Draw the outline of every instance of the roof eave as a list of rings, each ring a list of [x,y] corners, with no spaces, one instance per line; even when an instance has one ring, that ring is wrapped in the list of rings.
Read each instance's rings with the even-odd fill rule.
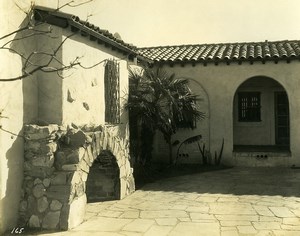
[[[72,20],[68,20],[69,25],[75,27],[81,31],[82,31],[90,35],[95,37],[99,40],[103,41],[103,42],[108,44],[123,51],[126,51],[128,54],[137,55],[137,52],[125,46],[120,44],[105,36],[96,32],[81,24],[77,22]]]
[[[135,57],[139,60],[149,63],[153,61],[140,54],[133,48],[127,47],[127,46],[117,42],[110,38],[100,33],[95,31],[79,22],[79,17],[71,14],[60,12],[57,10],[45,7],[39,6],[34,6],[35,15],[35,19],[38,21],[43,22],[57,26],[63,28],[74,27],[80,31],[92,36],[106,44],[110,45],[113,48],[115,48],[121,51],[125,54],[130,58],[134,58]],[[44,17],[48,15],[50,17]],[[56,18],[50,18],[54,16]]]

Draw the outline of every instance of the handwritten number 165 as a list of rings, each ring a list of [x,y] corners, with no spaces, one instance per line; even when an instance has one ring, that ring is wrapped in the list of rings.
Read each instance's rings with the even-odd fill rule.
[[[24,228],[20,228],[16,227],[18,228],[13,228],[11,232],[11,234],[20,234],[24,232]]]

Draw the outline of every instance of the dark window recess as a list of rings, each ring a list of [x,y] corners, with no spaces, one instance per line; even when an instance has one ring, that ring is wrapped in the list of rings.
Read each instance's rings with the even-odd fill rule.
[[[187,111],[186,111],[183,109],[182,113],[179,114],[179,113],[174,114],[174,118],[177,128],[188,128],[195,129],[196,127],[197,120],[195,116]],[[194,103],[190,104],[193,106],[196,106],[196,104]]]
[[[192,116],[184,117],[186,118],[179,120],[176,116],[175,120],[177,128],[192,128],[192,129],[196,128],[196,119],[195,117],[191,115]]]
[[[118,64],[116,60],[108,60],[105,65],[104,86],[105,84],[105,122],[111,123],[112,124],[116,124],[120,122],[120,89],[119,62]]]
[[[241,92],[239,93],[238,94],[238,115],[239,121],[244,122],[257,122],[261,121],[261,109],[260,92]]]

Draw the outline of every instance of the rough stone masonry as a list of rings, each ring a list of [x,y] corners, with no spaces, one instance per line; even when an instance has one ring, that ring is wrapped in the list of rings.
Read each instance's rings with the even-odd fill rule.
[[[81,223],[84,217],[87,198],[86,195],[86,182],[90,168],[95,160],[103,151],[111,153],[116,159],[118,165],[119,171],[120,184],[119,195],[121,199],[133,192],[135,189],[133,174],[133,170],[130,165],[128,137],[122,138],[118,136],[117,127],[113,126],[84,127],[84,128],[65,127],[56,125],[41,126],[35,125],[27,125],[24,127],[25,143],[24,178],[20,207],[20,214],[19,225],[28,226],[32,228],[53,229],[58,229],[65,230],[73,228]]]

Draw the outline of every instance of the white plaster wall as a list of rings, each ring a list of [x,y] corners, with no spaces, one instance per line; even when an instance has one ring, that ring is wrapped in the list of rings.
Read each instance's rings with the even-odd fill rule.
[[[19,202],[21,190],[21,186],[23,179],[23,139],[0,129],[0,235],[5,231],[11,229],[16,226],[18,213]],[[2,128],[15,134],[22,135],[22,129],[23,123],[28,123],[34,120],[37,116],[37,84],[35,74],[23,80],[19,80],[14,82],[0,82],[0,92],[1,96],[0,103],[0,110],[5,118],[0,118],[0,124]],[[25,10],[29,10],[30,1],[0,1],[1,17],[1,22],[0,35],[1,37],[18,29],[24,23],[25,15],[16,5],[16,3]],[[0,55],[0,75],[1,79],[16,77],[22,74],[22,70],[23,62],[20,57],[11,51],[5,50],[1,50]],[[7,44],[7,46],[27,55],[31,52],[35,46],[35,42],[34,38],[27,38],[29,39],[17,41],[14,43]],[[11,35],[11,36],[0,41],[1,46],[9,40],[28,35],[27,30],[20,33]]]
[[[110,59],[116,59],[120,64],[120,98],[121,104],[124,104],[128,91],[128,76],[127,63],[123,55],[111,50],[111,49],[97,43],[89,40],[89,37],[84,37],[79,34],[72,37],[66,40],[58,54],[58,58],[66,65],[78,58],[81,64],[85,67],[93,67],[89,69],[85,69],[79,66],[76,66],[70,70],[66,70],[61,73],[61,77],[54,73],[39,73],[39,119],[47,123],[68,124],[73,123],[77,125],[92,124],[98,125],[105,123],[104,79],[104,70],[105,60]],[[46,37],[41,37],[38,41],[39,47],[44,49],[53,50],[68,36],[73,33],[68,29],[63,29],[55,26],[51,26],[56,39],[51,41]],[[121,123],[126,123],[128,119],[125,111],[122,108],[121,115]],[[88,105],[88,108],[82,104]]]
[[[100,64],[90,69],[85,69],[78,67],[74,70],[64,72],[65,78],[63,81],[63,123],[66,124],[72,123],[79,124],[105,124],[105,111],[104,88],[104,82],[105,60],[110,59],[115,59],[119,63],[120,75],[120,101],[124,103],[128,88],[128,78],[127,61],[122,59],[123,55],[118,55],[110,49],[100,45],[95,42],[90,41],[88,37],[84,37],[77,35],[69,40],[67,40],[63,47],[63,62],[69,62],[79,55],[82,65],[87,66],[92,66],[98,64],[100,61]],[[72,102],[68,101],[68,91],[70,92],[72,97],[75,100]],[[89,109],[84,108],[83,103],[88,105]]]
[[[69,77],[64,81],[56,73],[43,73],[39,72],[22,80],[6,83],[0,81],[0,90],[1,96],[0,109],[6,118],[0,118],[0,124],[2,128],[15,134],[22,135],[23,123],[55,123],[59,124],[66,123],[89,124],[87,123],[104,124],[103,91],[103,76],[104,72],[103,63],[91,70],[78,69],[62,74]],[[21,184],[23,180],[23,161],[24,151],[22,138],[0,130],[0,234],[17,226],[18,210],[21,191]],[[114,52],[114,56],[110,55],[111,50],[102,46],[86,46],[83,40],[89,41],[78,36],[78,40],[69,40],[58,54],[58,58],[67,64],[77,56],[82,57],[83,64],[87,66],[104,59],[113,58],[122,59],[122,55]],[[1,17],[0,37],[20,28],[26,16],[17,6],[21,7],[23,11],[28,11],[33,1],[27,0],[18,0],[14,1],[0,1]],[[21,40],[6,46],[19,50],[26,55],[34,51],[53,50],[62,40],[69,33],[57,27],[53,27],[53,35],[57,38],[41,37],[31,37],[26,40]],[[24,61],[11,51],[1,50],[0,57],[0,78],[9,78],[21,75]],[[121,80],[121,96],[125,97],[128,85],[127,63],[124,59],[120,62]],[[122,111],[121,124],[118,128],[120,134],[127,135],[127,113]],[[77,98],[75,103],[67,103],[67,89],[74,91]],[[38,0],[36,4],[51,7],[56,7],[57,1]],[[12,35],[8,40],[26,35],[26,30],[21,33]],[[89,112],[82,108],[82,102],[87,102],[90,107]],[[47,58],[40,57],[35,59],[41,62]],[[7,41],[0,40],[1,45]],[[99,51],[103,49],[106,53]],[[63,57],[62,55],[70,54]]]
[[[164,68],[169,71],[175,73],[177,77],[182,77],[195,78],[205,89],[208,95],[209,100],[210,114],[209,118],[210,148],[211,152],[218,151],[219,153],[223,137],[225,141],[223,153],[224,162],[230,164],[233,162],[232,154],[233,144],[233,103],[234,95],[237,89],[243,82],[252,77],[259,76],[266,76],[272,78],[280,83],[286,90],[289,98],[290,112],[290,132],[291,142],[290,146],[292,154],[290,161],[291,164],[296,164],[300,165],[300,149],[299,145],[300,139],[300,126],[298,125],[300,121],[300,92],[299,94],[300,82],[299,76],[300,64],[297,60],[287,64],[285,61],[281,61],[276,64],[273,62],[267,62],[263,64],[260,62],[256,62],[252,65],[249,63],[244,63],[240,65],[236,63],[232,63],[228,65],[222,63],[218,65],[210,64],[206,66],[199,64],[193,67],[189,64],[183,67],[179,65],[174,65],[174,67],[166,66]]]

